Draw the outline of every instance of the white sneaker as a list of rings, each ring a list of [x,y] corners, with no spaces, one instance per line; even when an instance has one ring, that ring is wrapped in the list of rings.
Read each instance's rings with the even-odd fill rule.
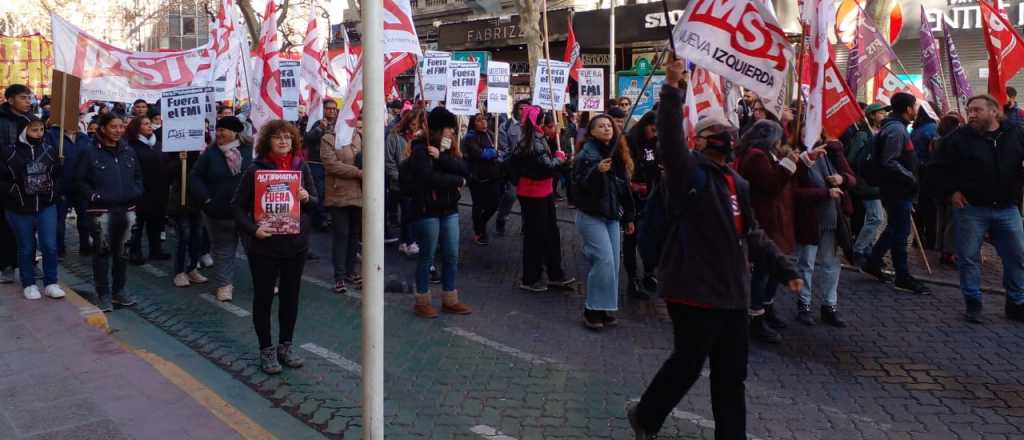
[[[205,254],[200,257],[200,265],[203,267],[210,267],[214,266],[214,261],[212,257],[209,253]]]
[[[228,285],[217,289],[216,292],[216,297],[219,301],[223,302],[227,302],[232,301],[233,293],[233,285]]]
[[[65,293],[58,284],[50,284],[45,287],[44,291],[47,297],[54,299],[60,299],[65,297]]]
[[[200,284],[207,283],[209,280],[198,271],[198,269],[195,269],[187,274],[188,278],[191,283]]]
[[[160,232],[160,241],[166,241],[166,232]]]
[[[41,298],[41,295],[37,286],[34,285],[24,288],[23,293],[25,298],[29,300],[37,300]]]
[[[407,255],[416,255],[421,251],[416,243],[411,243],[413,244],[408,245],[407,250],[408,251]]]
[[[176,287],[183,288],[188,287],[191,285],[189,277],[186,273],[178,273],[173,277],[173,282]]]

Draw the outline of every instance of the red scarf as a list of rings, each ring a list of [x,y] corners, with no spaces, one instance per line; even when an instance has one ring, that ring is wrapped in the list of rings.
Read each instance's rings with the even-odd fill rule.
[[[267,156],[270,162],[275,165],[276,169],[281,170],[290,170],[293,162],[293,154],[289,153],[288,154],[280,155],[272,152]]]

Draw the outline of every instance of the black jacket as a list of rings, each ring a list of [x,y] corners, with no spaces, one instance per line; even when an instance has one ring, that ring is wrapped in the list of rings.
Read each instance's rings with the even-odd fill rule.
[[[413,214],[415,219],[447,216],[457,212],[461,188],[470,176],[463,161],[451,155],[450,151],[442,152],[436,160],[428,154],[426,143],[422,140],[413,140],[411,156],[403,163],[400,172],[401,186],[414,199]]]
[[[994,133],[980,133],[969,125],[964,125],[940,141],[940,153],[934,156],[932,167],[935,185],[942,197],[947,198],[957,191],[963,193],[969,204],[981,207],[1001,207],[1018,206],[1021,202],[1024,177],[1024,130],[1012,123],[1003,122]]]
[[[232,175],[225,155],[216,144],[212,144],[202,153],[189,175],[188,184],[189,193],[201,207],[204,213],[214,219],[225,220],[234,218],[230,203],[241,180],[244,173],[249,167],[252,162],[252,146],[242,143],[238,148],[242,158],[241,171],[238,175]]]
[[[536,180],[540,180],[554,177],[564,163],[553,154],[546,137],[535,132],[529,135],[524,133],[524,137],[529,136],[528,141],[524,139],[516,146],[510,159],[512,169],[517,176]]]
[[[255,255],[288,258],[308,252],[311,233],[311,213],[316,207],[318,197],[308,164],[300,159],[296,159],[291,170],[302,172],[302,186],[311,196],[300,205],[300,233],[296,235],[276,235],[263,239],[256,238],[255,234],[258,228],[255,222],[254,212],[255,174],[256,170],[274,170],[277,166],[258,157],[241,175],[241,180],[229,204],[244,247],[249,255]]]
[[[787,281],[798,277],[794,267],[767,237],[757,224],[751,207],[749,184],[730,167],[719,165],[688,149],[682,131],[682,91],[667,84],[662,87],[657,122],[661,152],[665,167],[666,177],[664,187],[668,192],[668,207],[670,226],[658,268],[659,292],[666,300],[697,304],[717,309],[744,310],[750,306],[750,261],[765,265],[778,280]],[[743,233],[737,234],[733,216],[733,206],[725,175],[730,175],[736,184],[738,206],[743,220]]]
[[[470,130],[465,137],[461,145],[463,151],[471,173],[473,180],[479,182],[483,182],[495,180],[501,177],[501,166],[497,159],[497,151],[494,146],[493,137],[490,133],[480,133],[474,130]]]
[[[0,146],[6,146],[11,145],[18,141],[18,137],[26,124],[37,117],[31,114],[16,114],[11,108],[9,103],[4,103],[0,105]]]
[[[917,177],[918,158],[907,130],[908,123],[900,118],[891,116],[883,121],[879,132],[876,136],[879,166],[878,185],[882,199],[895,199],[904,200],[916,198],[919,188]]]
[[[305,153],[309,163],[321,164],[320,146],[324,131],[321,125],[321,121],[317,121],[314,125],[303,137],[303,142]]]
[[[114,148],[103,148],[98,140],[94,140],[92,147],[85,150],[77,164],[75,178],[77,191],[88,204],[88,209],[99,210],[134,207],[135,204],[144,193],[143,175],[134,149],[121,142]]]
[[[613,161],[612,169],[602,174],[598,169],[599,163],[610,154],[611,147],[595,140],[590,140],[584,145],[574,161],[572,171],[572,180],[573,200],[578,210],[591,216],[609,220],[618,220],[626,223],[633,222],[635,218],[634,198],[630,194],[624,165],[618,160]]]
[[[62,171],[56,147],[43,143],[36,146],[20,141],[13,144],[0,147],[0,160],[4,161],[0,169],[0,195],[5,209],[21,213],[36,213],[57,202]]]
[[[171,169],[165,162],[166,157],[162,151],[162,146],[159,140],[151,147],[137,139],[130,139],[125,142],[135,150],[143,174],[143,178],[145,193],[147,197],[161,192],[166,193],[170,183],[168,174]]]

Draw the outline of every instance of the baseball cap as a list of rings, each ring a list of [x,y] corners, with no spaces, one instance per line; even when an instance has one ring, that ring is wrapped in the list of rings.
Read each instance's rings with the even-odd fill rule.
[[[706,130],[714,128],[720,128],[726,131],[736,130],[730,123],[717,116],[708,116],[698,121],[694,131],[697,135]]]

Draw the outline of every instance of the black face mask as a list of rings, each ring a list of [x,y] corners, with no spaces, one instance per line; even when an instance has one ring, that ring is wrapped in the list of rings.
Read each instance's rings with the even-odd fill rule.
[[[707,144],[706,148],[713,150],[727,157],[727,160],[731,160],[733,155],[733,146],[734,142],[731,133],[727,132],[722,132],[706,137]]]
[[[26,135],[26,139],[30,145],[35,146],[40,146],[42,143],[43,139],[41,138],[35,138],[27,137]]]

